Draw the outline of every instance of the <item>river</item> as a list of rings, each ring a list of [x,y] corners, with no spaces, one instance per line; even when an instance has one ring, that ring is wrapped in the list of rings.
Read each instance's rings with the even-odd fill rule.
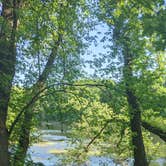
[[[29,154],[31,155],[31,159],[36,163],[40,162],[41,163],[45,165],[43,166],[62,166],[62,165],[59,160],[60,158],[60,154],[64,153],[66,151],[64,150],[68,148],[68,138],[64,135],[58,130],[43,130],[39,133],[41,133],[40,140],[38,143],[34,143],[29,149]],[[124,161],[124,162],[120,164],[116,163],[115,162],[113,159],[106,157],[95,156],[91,156],[87,162],[82,166],[132,166],[132,160],[128,161]],[[159,159],[157,160],[152,162],[151,166],[166,166],[166,162],[165,159]]]

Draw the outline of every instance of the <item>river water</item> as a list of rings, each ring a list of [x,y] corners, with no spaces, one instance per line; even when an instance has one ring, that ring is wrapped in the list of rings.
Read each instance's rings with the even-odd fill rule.
[[[43,166],[62,166],[59,161],[60,157],[58,154],[60,154],[64,152],[68,147],[68,138],[60,133],[60,131],[56,130],[43,130],[39,133],[41,133],[40,140],[39,142],[32,145],[29,150],[29,154],[31,155],[32,160],[36,163],[40,162],[41,163],[45,165]],[[124,161],[121,165],[117,163],[114,162],[113,159],[105,157],[93,156],[91,156],[84,166],[132,166],[132,160],[128,161]],[[153,166],[166,166],[166,163],[164,159],[159,159],[150,164]],[[56,156],[55,154],[56,152]]]

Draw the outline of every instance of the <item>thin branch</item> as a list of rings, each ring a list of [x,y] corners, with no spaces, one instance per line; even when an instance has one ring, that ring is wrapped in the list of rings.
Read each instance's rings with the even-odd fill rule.
[[[92,84],[88,83],[80,84],[75,84],[69,83],[62,82],[58,83],[52,84],[46,87],[49,88],[56,86],[64,85],[72,87],[97,87],[98,88],[103,87],[107,88],[107,86],[103,84]]]
[[[102,128],[100,130],[90,141],[86,146],[85,148],[84,146],[84,152],[88,152],[89,150],[89,148],[94,142],[102,133],[107,126],[110,121],[109,120],[107,121],[106,122]],[[77,159],[81,156],[82,152],[80,153],[78,153],[76,157]]]
[[[36,93],[32,98],[23,108],[19,113],[11,125],[9,129],[9,133],[8,131],[9,136],[10,136],[15,126],[18,122],[20,118],[22,115],[26,110],[27,109],[31,106],[37,101],[35,100],[38,100],[41,93],[50,88],[56,86],[62,85],[73,86],[80,87],[84,86],[95,87],[101,87],[102,85],[102,87],[105,85],[101,84],[79,84],[63,83],[57,83],[55,84],[50,85],[46,87],[45,87]],[[59,90],[59,92],[62,92],[62,90]],[[42,94],[41,98],[43,96]]]
[[[124,125],[120,132],[120,137],[119,141],[118,141],[116,146],[117,146],[118,149],[122,141],[123,137],[125,133],[126,127]]]
[[[102,133],[107,126],[110,121],[107,121],[105,124],[100,130],[91,140],[87,145],[85,148],[85,151],[88,152],[90,145],[93,144],[93,143]]]

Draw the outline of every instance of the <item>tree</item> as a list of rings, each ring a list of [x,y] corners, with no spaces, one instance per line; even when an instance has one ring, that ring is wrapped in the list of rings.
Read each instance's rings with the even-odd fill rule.
[[[0,152],[0,165],[7,166],[9,165],[8,144],[8,131],[6,126],[6,122],[8,111],[8,105],[10,97],[11,90],[13,78],[15,73],[16,55],[16,34],[18,23],[18,11],[22,3],[18,0],[14,0],[10,2],[10,1],[5,0],[3,1],[2,2],[2,9],[0,21],[1,22],[0,33],[0,101]]]
[[[48,29],[43,29],[43,33],[44,33],[46,38],[47,44],[51,46],[51,54],[50,52],[50,48],[48,48],[48,53],[50,54],[47,58],[47,62],[45,65],[41,66],[40,70],[39,75],[35,82],[32,81],[33,84],[31,85],[30,92],[27,94],[30,98],[27,103],[22,109],[16,118],[11,126],[10,135],[13,130],[21,115],[24,115],[19,138],[17,151],[16,151],[13,163],[16,165],[25,161],[26,153],[29,146],[30,141],[30,133],[32,125],[32,121],[34,114],[34,110],[35,108],[34,103],[42,90],[45,89],[46,85],[49,84],[48,76],[55,75],[54,67],[56,59],[59,66],[60,64],[57,56],[68,56],[73,54],[73,57],[75,57],[81,52],[83,44],[80,40],[80,36],[85,33],[82,28],[78,29],[80,22],[78,22],[78,16],[77,9],[78,11],[77,5],[78,1],[71,1],[69,2],[65,1],[61,2],[53,1],[43,5],[39,4],[36,10],[46,9],[43,13],[48,12],[48,16],[40,18],[44,20],[38,26],[39,28],[37,32],[33,32],[32,34],[38,35],[40,31],[39,31],[43,24],[48,21],[49,25]],[[39,50],[39,42],[37,42],[38,46],[33,45],[35,54],[39,58],[41,50]],[[41,36],[37,36],[37,40],[32,38],[32,44],[36,42]],[[58,78],[58,74],[56,73],[55,82]],[[36,23],[36,16],[33,22]],[[49,7],[53,7],[51,12]],[[47,41],[51,39],[51,42]],[[69,67],[68,65],[68,70],[70,70]],[[40,71],[42,67],[42,72]],[[40,67],[40,64],[37,66]]]
[[[122,79],[121,79],[124,83],[124,90],[126,91],[126,95],[128,103],[128,107],[130,118],[130,125],[132,133],[132,141],[134,153],[135,165],[147,165],[147,161],[145,151],[142,134],[141,123],[141,115],[143,111],[137,96],[136,97],[137,83],[136,81],[138,76],[143,74],[138,70],[144,66],[144,72],[148,68],[146,64],[141,66],[141,65],[146,57],[147,51],[150,51],[148,46],[145,45],[146,39],[146,34],[141,32],[148,30],[143,28],[147,27],[147,19],[147,14],[151,19],[155,13],[156,9],[158,13],[162,13],[162,9],[164,2],[159,1],[157,2],[152,1],[148,3],[142,1],[138,2],[134,1],[130,3],[126,1],[117,2],[107,1],[100,1],[99,3],[100,8],[99,9],[98,18],[106,23],[110,28],[109,34],[111,34],[112,38],[111,40],[112,42],[109,47],[113,48],[112,54],[108,54],[113,58],[116,57],[115,61],[119,61],[119,59],[122,59],[121,63],[124,69],[119,71],[124,71],[120,74],[122,75]],[[139,59],[141,64],[138,63]],[[115,68],[118,68],[116,64]]]

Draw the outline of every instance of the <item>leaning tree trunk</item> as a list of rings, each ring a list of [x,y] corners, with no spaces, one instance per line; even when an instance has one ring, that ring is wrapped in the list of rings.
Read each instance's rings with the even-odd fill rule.
[[[13,162],[15,166],[20,165],[18,164],[23,164],[25,161],[27,151],[29,147],[30,139],[30,133],[32,125],[32,121],[34,113],[34,104],[33,102],[30,106],[25,109],[23,116],[23,120],[20,129],[21,127],[21,132],[19,136],[18,145],[17,150],[14,157],[14,161]],[[44,86],[44,82],[45,82],[49,73],[51,67],[52,67],[54,60],[56,56],[55,49],[51,54],[44,70],[40,76],[37,82],[32,88],[32,97],[36,95]],[[57,47],[58,49],[58,46]]]
[[[33,102],[30,106],[25,109],[24,114],[23,121],[21,127],[21,133],[20,133],[18,145],[17,150],[14,157],[14,161],[13,162],[15,166],[18,166],[19,164],[23,164],[25,161],[27,151],[29,146],[30,140],[30,132],[32,125],[32,121],[34,113],[33,108],[33,104],[34,104]],[[60,33],[59,34],[58,39],[56,45],[53,49],[51,54],[50,55],[44,70],[43,71],[39,77],[39,78],[32,88],[32,97],[36,95],[43,87],[44,89],[44,85],[47,78],[53,65],[55,57],[57,56],[57,51],[62,39],[61,39],[62,37]]]
[[[132,71],[132,56],[129,51],[127,45],[126,47],[123,53],[124,53],[124,78],[125,82],[127,99],[129,107],[130,123],[131,130],[132,134],[132,140],[134,155],[134,166],[147,166],[148,164],[147,162],[145,150],[143,141],[141,125],[141,110],[137,99],[134,93],[132,86],[133,82],[132,83],[133,78]]]
[[[2,22],[0,26],[0,166],[9,166],[9,162],[8,143],[8,138],[9,140],[8,132],[6,124],[8,108],[8,104],[9,102],[12,84],[13,79],[15,72],[16,53],[15,40],[15,33],[17,26],[17,12],[16,10],[18,9],[19,5],[16,0],[13,0],[13,2],[11,2],[7,0],[3,0],[2,3],[2,15],[1,13],[2,18]]]
[[[30,141],[30,134],[31,126],[33,115],[32,110],[28,109],[30,110],[26,110],[24,114],[24,117],[22,125],[20,134],[19,138],[18,142],[19,140],[19,145],[15,154],[13,162],[12,162],[14,166],[23,165],[29,145]]]
[[[33,110],[34,108],[32,103],[32,107],[28,107],[24,112],[24,116],[23,121],[21,126],[22,132],[19,137],[18,147],[18,151],[16,151],[14,158],[14,162],[15,166],[19,166],[17,165],[21,162],[18,161],[22,161],[22,165],[25,161],[26,154],[29,146],[30,133],[32,125],[31,126],[34,113]],[[61,31],[63,30],[63,24],[61,23],[63,16],[62,18],[62,7],[63,7],[61,3],[60,7],[58,19],[59,20],[58,24],[58,28],[57,31],[58,37],[54,47],[52,50],[51,54],[50,54],[47,62],[45,67],[43,71],[40,75],[36,83],[36,84],[33,85],[32,90],[32,96],[35,96],[44,86],[52,67],[53,67],[54,61],[57,55],[59,46],[62,42],[62,35]]]

